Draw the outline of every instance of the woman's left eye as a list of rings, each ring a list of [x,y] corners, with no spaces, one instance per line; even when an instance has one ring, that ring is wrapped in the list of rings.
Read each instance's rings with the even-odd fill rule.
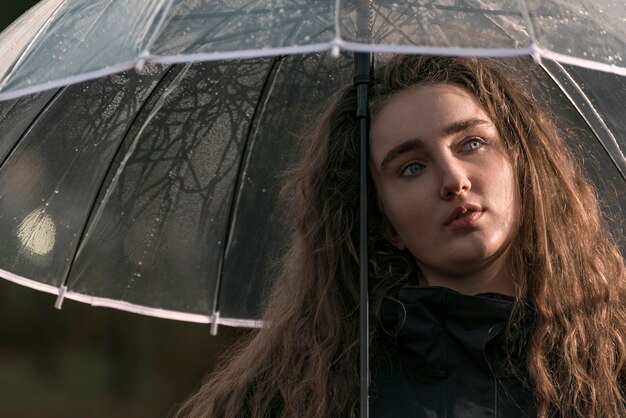
[[[484,141],[478,138],[471,138],[463,144],[463,150],[470,151],[476,150],[480,148],[484,145]]]

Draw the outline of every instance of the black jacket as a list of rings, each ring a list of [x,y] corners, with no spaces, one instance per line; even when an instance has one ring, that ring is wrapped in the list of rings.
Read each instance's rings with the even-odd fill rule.
[[[513,368],[506,360],[503,333],[511,312],[513,298],[498,294],[464,295],[446,288],[432,287],[402,286],[394,295],[397,301],[389,300],[383,305],[382,314],[384,328],[392,333],[381,341],[372,366],[372,383],[370,393],[370,414],[372,418],[437,417],[536,417],[535,399],[532,392],[522,383],[525,379],[523,354],[512,357]],[[532,330],[530,321],[519,336],[516,353],[525,353],[525,347],[520,346]]]

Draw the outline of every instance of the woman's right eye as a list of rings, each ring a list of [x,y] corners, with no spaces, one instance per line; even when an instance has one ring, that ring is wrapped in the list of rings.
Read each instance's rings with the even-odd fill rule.
[[[416,175],[420,173],[425,167],[424,165],[416,162],[411,162],[403,167],[401,170],[400,175],[403,177],[407,177]]]

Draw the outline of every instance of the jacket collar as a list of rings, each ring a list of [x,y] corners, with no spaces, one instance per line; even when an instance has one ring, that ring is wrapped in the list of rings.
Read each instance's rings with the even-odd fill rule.
[[[487,349],[488,344],[502,333],[508,322],[514,302],[514,298],[496,293],[488,293],[476,295],[466,295],[447,288],[439,287],[423,287],[412,285],[405,285],[396,289],[383,304],[381,312],[383,327],[394,339],[398,354],[409,367],[422,374],[444,377],[463,363],[470,362],[487,373],[492,366]]]

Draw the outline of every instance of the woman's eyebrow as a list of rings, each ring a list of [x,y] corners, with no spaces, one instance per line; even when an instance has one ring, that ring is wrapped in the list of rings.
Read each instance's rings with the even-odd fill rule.
[[[381,171],[385,170],[391,161],[405,153],[418,149],[424,148],[424,142],[418,138],[413,138],[403,142],[389,150],[383,159],[380,166]],[[478,125],[493,126],[492,122],[483,119],[475,118],[471,118],[455,122],[445,127],[442,131],[443,136],[448,136],[465,130]]]
[[[383,159],[380,166],[381,171],[385,170],[391,161],[392,161],[403,154],[410,151],[423,148],[424,144],[422,140],[418,138],[414,138],[403,142],[389,150]]]
[[[451,135],[465,130],[478,125],[484,125],[493,126],[492,122],[487,120],[476,118],[472,118],[468,119],[455,122],[445,127],[442,131],[444,135]]]

